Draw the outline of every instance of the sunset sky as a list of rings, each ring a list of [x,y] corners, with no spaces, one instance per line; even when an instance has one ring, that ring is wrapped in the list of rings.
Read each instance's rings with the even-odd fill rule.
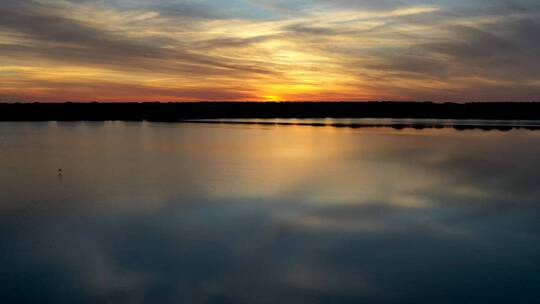
[[[262,101],[287,100],[331,101],[346,100],[521,101],[540,100],[540,0],[434,0],[430,1],[410,0],[174,0],[0,0],[0,102],[27,101],[186,101],[213,100]]]

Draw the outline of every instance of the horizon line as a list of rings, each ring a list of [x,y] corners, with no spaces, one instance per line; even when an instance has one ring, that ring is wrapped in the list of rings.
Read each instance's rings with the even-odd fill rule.
[[[289,101],[285,100],[281,101],[259,101],[255,100],[249,101],[213,101],[209,100],[193,101],[77,101],[0,101],[0,104],[185,104],[208,103],[236,103],[240,104],[245,103],[275,104],[294,103],[373,103],[409,103],[454,104],[474,104],[497,103],[513,103],[517,104],[530,103],[540,103],[540,100],[504,101],[506,100],[476,101],[443,101],[421,100],[379,100],[359,101],[347,100],[341,101],[337,100],[317,101],[308,100],[298,101]]]

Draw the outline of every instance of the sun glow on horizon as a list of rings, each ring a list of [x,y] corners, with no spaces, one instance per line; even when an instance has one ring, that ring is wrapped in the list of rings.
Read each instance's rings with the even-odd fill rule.
[[[279,97],[281,96],[271,95],[264,95],[266,96],[262,96],[263,100],[263,101],[268,102],[274,102],[283,101],[283,98]]]

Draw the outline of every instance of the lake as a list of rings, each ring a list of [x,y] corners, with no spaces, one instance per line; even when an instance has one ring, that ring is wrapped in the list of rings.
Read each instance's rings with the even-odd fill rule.
[[[34,122],[0,123],[0,298],[2,303],[430,303],[540,303],[540,131],[519,129],[509,131],[444,128],[425,129],[380,127],[356,128],[300,125],[296,119],[291,125],[202,123],[110,122]]]

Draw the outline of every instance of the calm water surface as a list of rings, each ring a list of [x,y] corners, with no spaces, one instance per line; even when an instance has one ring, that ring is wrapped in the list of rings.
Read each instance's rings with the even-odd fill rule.
[[[0,123],[0,303],[410,303],[540,303],[540,131],[458,131],[453,129],[397,130],[389,128],[353,129],[329,127],[136,123],[119,122],[93,123]]]

